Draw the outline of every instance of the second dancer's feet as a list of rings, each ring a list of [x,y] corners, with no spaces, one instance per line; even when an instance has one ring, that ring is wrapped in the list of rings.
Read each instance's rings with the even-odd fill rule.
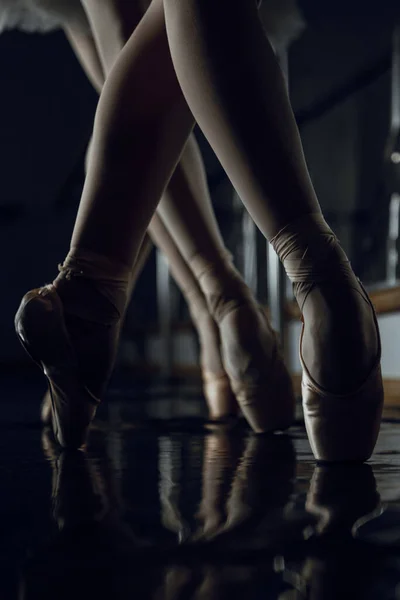
[[[200,363],[204,395],[207,405],[210,419],[219,420],[237,416],[238,410],[238,404],[232,390],[228,375],[225,370],[221,354],[221,343],[219,329],[208,308],[206,300],[200,289],[195,289],[193,294],[187,293],[185,297],[188,304],[191,317],[199,338],[200,352]]]
[[[294,422],[295,400],[290,377],[280,353],[277,337],[271,327],[263,310],[257,304],[249,289],[231,264],[218,268],[198,254],[192,260],[190,265],[206,298],[209,310],[218,327],[221,344],[221,354],[224,368],[228,376],[231,388],[243,414],[255,432],[262,432],[287,429]]]

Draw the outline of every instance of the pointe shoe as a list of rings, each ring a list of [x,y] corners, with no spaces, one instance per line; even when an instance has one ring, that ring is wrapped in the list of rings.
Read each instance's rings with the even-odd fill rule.
[[[307,369],[300,350],[300,359],[303,371],[302,380],[302,393],[304,417],[308,436],[313,453],[317,460],[325,462],[333,462],[350,461],[363,462],[369,459],[375,447],[380,428],[383,405],[383,387],[380,363],[381,357],[381,348],[379,340],[379,348],[376,363],[362,385],[354,392],[346,394],[333,394],[323,389],[315,382]],[[377,331],[378,326],[374,310],[371,304]],[[365,298],[370,302],[366,293]],[[300,348],[302,341],[301,334]]]
[[[294,292],[301,311],[311,291],[327,282],[353,289],[364,298],[371,311],[377,339],[377,352],[373,366],[362,384],[357,389],[347,393],[332,393],[318,384],[309,372],[303,357],[304,318],[300,341],[299,353],[302,367],[302,394],[304,418],[308,436],[314,456],[318,461],[329,462],[355,461],[363,462],[371,456],[377,440],[380,426],[383,404],[383,387],[380,363],[381,359],[381,344],[376,314],[368,296],[361,283],[355,276],[348,260],[340,246],[336,237],[319,214],[307,215],[283,229],[271,242],[284,265],[287,273],[294,285]]]
[[[231,417],[236,417],[238,413],[238,405],[236,401],[234,393],[232,391],[228,375],[224,371],[217,373],[203,369],[202,371],[203,389],[203,393],[207,403],[210,419],[216,421],[227,419]]]
[[[192,321],[198,334],[200,345],[200,363],[203,387],[203,392],[207,405],[210,420],[217,421],[237,416],[238,406],[230,385],[229,379],[224,369],[221,354],[219,333],[217,325],[208,310],[205,298],[200,290],[195,290],[196,294],[188,290],[186,296]]]
[[[222,356],[232,391],[245,418],[256,433],[261,433],[286,430],[293,424],[295,415],[295,399],[291,378],[284,363],[280,350],[277,335],[272,329],[262,308],[250,303],[233,307],[218,321],[222,345]]]
[[[284,430],[293,425],[295,414],[295,399],[291,379],[280,352],[277,336],[272,329],[262,308],[257,305],[251,293],[233,266],[229,265],[223,272],[217,271],[212,264],[206,261],[200,256],[195,256],[191,262],[191,266],[205,295],[210,313],[218,326],[221,345],[221,354],[224,368],[229,380],[230,387],[245,418],[256,433]]]
[[[51,416],[53,431],[56,440],[64,448],[80,448],[85,444],[89,426],[94,417],[100,400],[89,390],[82,380],[77,361],[65,324],[63,305],[54,285],[49,285],[42,288],[30,291],[24,296],[15,318],[15,326],[17,334],[24,348],[45,375],[48,382],[51,407],[45,401],[42,413],[46,420]]]

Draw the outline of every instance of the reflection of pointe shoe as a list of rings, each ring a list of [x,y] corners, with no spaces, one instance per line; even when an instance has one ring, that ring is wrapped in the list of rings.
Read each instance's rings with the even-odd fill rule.
[[[80,447],[85,443],[87,431],[90,423],[94,417],[99,401],[84,384],[80,375],[77,360],[66,327],[62,302],[54,286],[51,285],[28,292],[24,297],[15,318],[16,330],[22,344],[28,353],[46,375],[48,381],[51,404],[51,417],[54,435],[62,447]],[[47,419],[49,412],[46,402],[42,413]]]
[[[241,437],[228,435],[225,431],[213,433],[205,438],[204,443],[202,486],[202,493],[201,502],[196,517],[199,527],[193,537],[193,541],[204,541],[213,539],[224,526],[226,519],[226,504],[232,482],[243,448],[243,442]]]
[[[324,465],[315,467],[306,502],[306,510],[317,518],[317,523],[313,531],[310,525],[305,532],[308,538],[312,535],[319,540],[318,544],[311,544],[309,551],[304,553],[304,562],[300,570],[285,567],[282,573],[283,580],[294,588],[280,596],[278,600],[294,600],[298,598],[311,598],[315,600],[336,600],[340,598],[363,598],[370,597],[370,589],[372,581],[376,582],[377,572],[381,573],[381,566],[376,555],[368,554],[355,543],[351,536],[354,524],[361,515],[368,513],[378,505],[380,501],[373,472],[369,465],[361,464],[349,464],[345,465]]]
[[[187,590],[191,590],[193,587],[193,581],[195,578],[194,571],[190,567],[183,565],[173,565],[166,567],[163,581],[154,598],[163,598],[163,600],[175,600],[179,598],[183,598],[188,597]]]
[[[370,457],[375,446],[379,430],[383,403],[383,389],[380,365],[381,351],[378,325],[375,313],[367,294],[354,274],[347,258],[333,233],[319,214],[305,216],[290,224],[278,233],[271,242],[284,265],[287,273],[294,285],[294,292],[301,311],[305,315],[300,342],[300,358],[303,370],[302,389],[304,418],[312,450],[317,460],[332,462],[341,461],[364,461]],[[314,350],[317,338],[320,345],[326,330],[328,337],[336,333],[335,343],[322,345],[327,351]],[[309,369],[316,369],[322,379],[327,378],[328,384],[320,385],[311,374]],[[328,389],[333,381],[339,387],[332,393]],[[356,368],[359,364],[368,365],[361,370]],[[307,353],[308,369],[304,358]],[[355,349],[351,352],[351,343]]]
[[[376,482],[371,466],[364,464],[358,465],[329,465],[317,466],[314,471],[307,497],[306,510],[317,517],[317,523],[315,531],[318,536],[322,535],[349,536],[355,523],[365,515],[374,511],[380,502],[380,497],[377,491]]]
[[[292,440],[286,435],[270,436],[249,436],[243,448],[243,439],[236,436],[220,435],[210,435],[206,440],[203,468],[203,482],[202,499],[198,516],[201,526],[194,539],[205,541],[217,541],[232,547],[246,538],[251,545],[269,543],[271,529],[277,529],[284,519],[283,513],[293,491],[293,481],[295,476],[296,458]],[[260,522],[270,530],[267,535],[260,532]],[[282,528],[278,535],[282,537]]]
[[[60,529],[69,529],[93,523],[99,523],[104,520],[110,509],[109,503],[101,473],[92,459],[88,458],[84,450],[58,450],[48,447],[43,450],[50,457],[53,470],[53,490],[52,494],[53,504],[53,515]],[[49,444],[49,437],[46,444]]]
[[[222,272],[199,256],[195,256],[191,262],[191,266],[205,295],[210,312],[218,326],[224,368],[228,376],[231,388],[243,414],[256,433],[285,429],[291,426],[294,420],[295,400],[290,377],[279,350],[278,340],[270,325],[264,312],[256,303],[250,291],[233,267],[229,265]]]
[[[289,436],[279,435],[277,436],[254,436],[249,438],[243,454],[239,462],[231,487],[229,498],[226,505],[227,511],[227,519],[222,533],[228,534],[249,536],[251,543],[255,542],[255,537],[259,537],[262,544],[269,543],[269,539],[273,540],[272,530],[279,530],[279,537],[283,538],[285,534],[281,526],[285,519],[284,512],[293,491],[293,485],[296,469],[296,455],[292,441]],[[265,530],[269,530],[269,535],[261,532]]]

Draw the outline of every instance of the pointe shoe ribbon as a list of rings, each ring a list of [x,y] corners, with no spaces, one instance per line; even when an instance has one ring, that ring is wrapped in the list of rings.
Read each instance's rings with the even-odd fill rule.
[[[114,265],[106,258],[84,250],[72,250],[64,264],[59,267],[60,274],[53,284],[28,292],[22,300],[15,318],[15,328],[22,345],[46,376],[49,387],[49,392],[42,406],[42,417],[45,422],[51,421],[55,438],[63,448],[79,448],[85,445],[89,426],[95,415],[100,398],[86,386],[76,351],[79,338],[72,343],[66,323],[66,313],[59,287],[69,286],[69,280],[77,276],[95,282],[95,286],[88,287],[92,294],[84,299],[78,292],[68,305],[68,314],[79,317],[85,329],[85,321],[96,324],[108,331],[118,326],[120,317],[123,313],[125,296],[130,270],[122,265]],[[87,357],[87,361],[94,361],[95,354]],[[91,302],[99,296],[99,302]],[[82,331],[83,337],[88,332]]]
[[[50,404],[45,412],[47,419],[51,419],[54,435],[57,441],[62,447],[71,448],[80,448],[85,444],[88,427],[95,415],[100,399],[95,397],[81,380],[77,363],[64,323],[62,303],[54,286],[51,285],[28,292],[24,297],[15,318],[15,325],[18,337],[27,352],[45,374],[49,387],[49,393],[48,400]]]
[[[377,335],[378,351],[374,365],[361,386],[356,390],[347,394],[332,393],[318,385],[312,377],[304,362],[302,351],[304,328],[304,320],[300,341],[299,351],[302,368],[302,394],[305,425],[313,452],[317,460],[330,462],[341,461],[365,461],[370,457],[374,449],[379,431],[383,404],[383,388],[380,364],[381,356],[381,345],[378,325],[374,309],[366,292],[352,270],[349,262],[337,239],[320,214],[310,214],[290,224],[278,233],[271,241],[274,248],[284,265],[286,271],[294,286],[294,292],[301,311],[311,290],[316,286],[326,282],[349,285],[359,292],[371,308]]]

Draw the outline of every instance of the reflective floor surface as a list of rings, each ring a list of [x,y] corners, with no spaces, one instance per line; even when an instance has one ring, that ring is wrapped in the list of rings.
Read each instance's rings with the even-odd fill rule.
[[[40,427],[38,417],[39,402],[43,391],[35,378],[1,378],[0,451],[1,479],[0,600],[39,600],[96,599],[212,600],[234,598],[279,600],[400,599],[400,416],[393,410],[384,423],[375,455],[367,465],[316,467],[300,420],[287,435],[253,436],[243,423],[214,427],[205,419],[203,402],[196,388],[185,386],[166,387],[160,384],[134,386],[127,381],[112,385],[109,401],[102,406],[91,434],[88,452],[60,453],[49,434]]]

